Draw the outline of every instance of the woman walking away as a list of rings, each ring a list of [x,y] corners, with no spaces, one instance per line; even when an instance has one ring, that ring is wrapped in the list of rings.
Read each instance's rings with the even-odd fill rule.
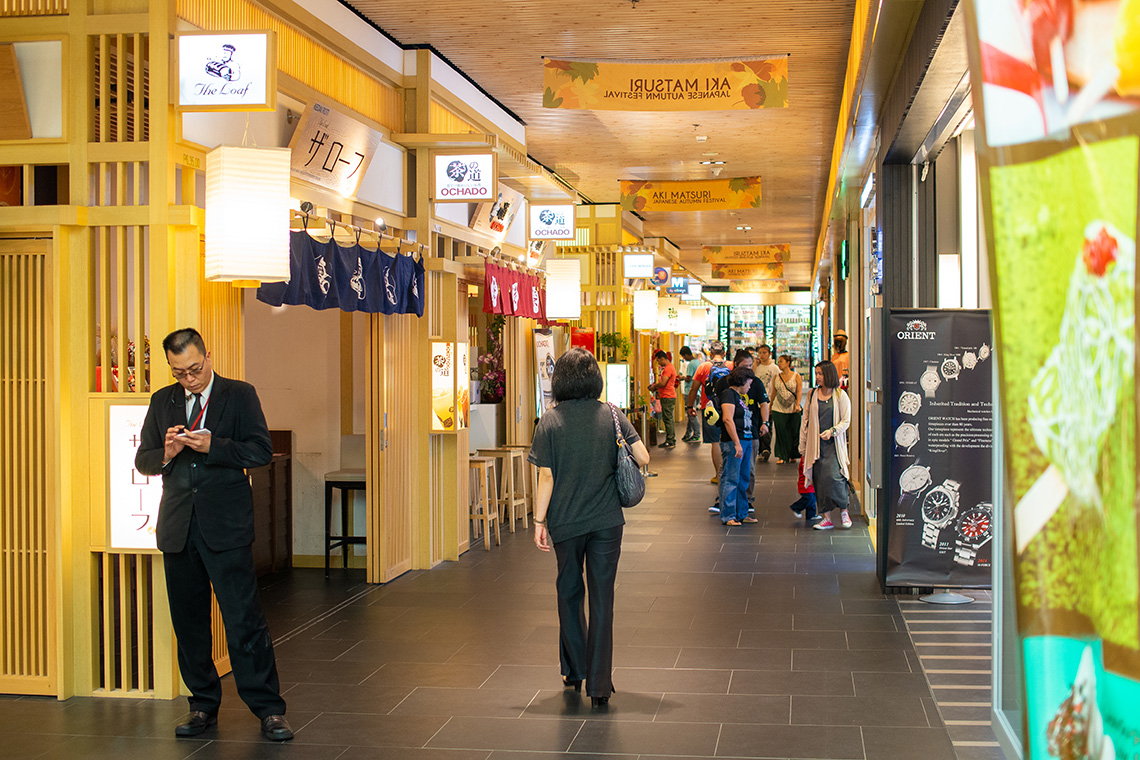
[[[720,412],[725,434],[720,441],[722,460],[720,476],[720,514],[723,525],[738,526],[744,523],[757,523],[757,519],[750,517],[747,490],[751,478],[753,433],[752,411],[749,407],[747,397],[755,376],[751,369],[739,364],[727,375],[727,386],[720,394]]]
[[[801,402],[802,378],[794,369],[794,359],[789,355],[780,355],[777,361],[779,371],[772,383],[773,390],[771,412],[775,428],[776,438],[774,446],[777,465],[798,459],[798,446],[802,407]]]
[[[839,387],[840,381],[835,365],[829,361],[821,361],[815,365],[815,386],[802,419],[799,447],[804,456],[803,465],[805,482],[814,486],[819,514],[824,517],[813,527],[818,530],[828,530],[834,528],[830,513],[839,508],[841,524],[845,529],[853,526],[848,511],[847,479],[849,475],[846,431],[850,424],[850,402],[846,393]]]
[[[560,659],[564,685],[580,691],[583,680],[594,707],[606,706],[613,690],[612,675],[614,588],[624,523],[614,476],[618,455],[613,407],[599,401],[604,381],[593,354],[577,347],[558,358],[552,377],[552,392],[556,405],[541,416],[528,457],[538,468],[538,493],[534,515],[536,547],[548,553],[553,545],[557,560],[556,586],[560,627]],[[649,452],[624,414],[615,417],[638,465],[649,464]],[[583,610],[588,583],[589,620]],[[583,563],[587,580],[583,583]]]

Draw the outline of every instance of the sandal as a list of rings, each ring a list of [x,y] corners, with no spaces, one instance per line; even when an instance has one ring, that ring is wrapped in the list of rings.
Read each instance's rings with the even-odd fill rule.
[[[741,522],[744,523],[757,523],[760,521],[756,518],[752,517],[744,517]]]
[[[724,525],[731,527],[741,526],[742,524],[741,522],[734,519],[732,519],[725,522]]]

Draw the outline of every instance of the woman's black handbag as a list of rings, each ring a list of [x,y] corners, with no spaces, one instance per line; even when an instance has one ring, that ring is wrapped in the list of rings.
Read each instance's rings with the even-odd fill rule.
[[[638,505],[643,498],[645,493],[645,485],[644,478],[639,467],[633,457],[631,448],[622,433],[617,414],[617,409],[614,405],[610,404],[615,430],[618,449],[615,479],[620,503],[623,508],[628,508]]]

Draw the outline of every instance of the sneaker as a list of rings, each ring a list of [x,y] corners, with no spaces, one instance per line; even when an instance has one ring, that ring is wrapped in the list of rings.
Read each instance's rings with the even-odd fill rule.
[[[824,516],[823,519],[812,527],[816,530],[830,530],[834,528],[834,525],[829,516]]]
[[[719,480],[718,476],[715,476],[710,479],[710,483],[715,484],[719,484]]]
[[[852,521],[849,515],[848,510],[841,510],[841,524],[843,528],[848,529],[852,527]]]
[[[718,505],[713,505],[708,508],[708,512],[711,514],[720,514],[720,509]]]
[[[805,512],[802,510],[797,511],[792,507],[793,514],[795,518],[800,519],[804,519]]]
[[[817,515],[813,517],[807,519],[806,524],[807,527],[814,527],[823,521],[823,517]]]
[[[753,513],[755,512],[755,508],[750,504],[749,509],[749,513]]]
[[[674,443],[667,443],[669,442],[662,444],[658,447],[665,449],[668,449],[675,448],[676,444]]]
[[[761,451],[760,455],[761,461],[766,462],[770,459],[770,451]]]

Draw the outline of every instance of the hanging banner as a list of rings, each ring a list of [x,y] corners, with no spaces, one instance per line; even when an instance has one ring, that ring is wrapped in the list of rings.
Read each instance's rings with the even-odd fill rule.
[[[1019,630],[1022,642],[1027,760],[1061,757],[1134,758],[1140,730],[1140,528],[1136,503],[1135,264],[1140,136],[1140,8],[1135,0],[1049,4],[975,1],[966,4],[970,64],[977,122],[978,165],[990,263],[1001,372],[1002,441],[1005,460],[1005,503],[997,519],[1012,527]]]
[[[294,178],[305,180],[333,191],[346,198],[354,197],[367,170],[381,143],[381,133],[316,101],[306,108],[289,143],[291,153],[290,172]]]
[[[488,261],[485,265],[484,294],[484,312],[491,314],[503,314],[503,300],[502,269]]]
[[[782,279],[775,279],[773,280],[762,280],[734,281],[729,283],[729,292],[738,293],[751,293],[755,294],[766,293],[777,293],[790,292],[789,281]]]
[[[790,244],[785,244],[770,245],[702,246],[702,262],[712,264],[736,264],[743,265],[747,264],[778,263],[790,261]]]
[[[257,300],[274,306],[289,305],[305,305],[315,310],[338,309],[342,311],[389,314],[423,314],[426,272],[422,257],[417,260],[402,254],[393,255],[359,245],[344,247],[332,240],[320,242],[304,231],[292,231],[290,235],[290,279],[286,282],[262,284],[257,290]]]
[[[780,279],[784,278],[784,268],[782,263],[766,263],[764,264],[714,264],[711,269],[711,276],[715,279],[744,280],[759,280]]]
[[[538,417],[555,405],[552,392],[552,377],[557,356],[555,352],[555,343],[553,331],[549,329],[534,329],[535,354],[538,382]]]
[[[890,312],[891,424],[894,442],[890,463],[890,487],[887,534],[886,586],[987,589],[991,583],[993,519],[991,466],[993,431],[991,325],[989,311],[909,309]]]
[[[761,177],[747,177],[707,180],[665,181],[620,180],[621,206],[624,211],[639,212],[655,212],[727,210],[758,208],[761,204]]]
[[[748,59],[715,59],[700,61],[636,61],[544,59],[543,106],[549,108],[628,111],[679,111],[754,110],[764,108],[784,108],[788,106],[788,59],[785,54]]]
[[[497,199],[492,202],[485,202],[477,204],[469,226],[474,230],[486,234],[498,243],[503,242],[513,221],[523,205],[524,198],[522,194],[503,184],[499,184]]]
[[[176,61],[173,67],[177,74],[176,107],[183,111],[272,111],[276,109],[277,83],[276,32],[271,31],[209,32],[181,32],[175,35],[174,48]]]

